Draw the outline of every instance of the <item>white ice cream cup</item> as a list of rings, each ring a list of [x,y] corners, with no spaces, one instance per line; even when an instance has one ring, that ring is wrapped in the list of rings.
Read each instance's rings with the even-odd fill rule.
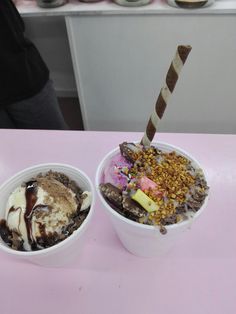
[[[88,214],[79,228],[72,233],[69,237],[55,245],[48,248],[36,251],[18,251],[11,248],[0,238],[0,250],[20,260],[26,260],[36,264],[48,267],[61,267],[73,261],[79,254],[84,243],[84,234],[90,223],[94,210],[95,192],[91,180],[84,172],[72,166],[64,164],[54,163],[46,163],[44,164],[39,164],[23,170],[19,172],[2,184],[0,188],[0,219],[4,219],[5,215],[6,205],[9,195],[19,186],[24,182],[26,182],[40,173],[45,173],[51,170],[63,173],[76,182],[82,190],[91,192],[92,198],[91,206]]]
[[[103,179],[104,170],[109,164],[112,158],[119,153],[119,148],[115,148],[106,155],[100,163],[96,173],[96,190],[105,210],[109,216],[112,224],[121,242],[127,250],[135,255],[143,257],[153,257],[162,256],[168,252],[173,246],[181,234],[189,229],[194,221],[200,216],[207,204],[208,196],[206,198],[201,208],[188,219],[179,223],[165,226],[168,232],[164,235],[160,233],[159,227],[142,224],[139,223],[126,218],[114,210],[106,201],[101,193],[99,186]],[[197,160],[188,153],[178,147],[162,142],[152,143],[152,145],[156,146],[163,151],[168,152],[174,151],[187,158],[192,162],[193,166],[202,169],[203,173],[206,179],[206,174]]]

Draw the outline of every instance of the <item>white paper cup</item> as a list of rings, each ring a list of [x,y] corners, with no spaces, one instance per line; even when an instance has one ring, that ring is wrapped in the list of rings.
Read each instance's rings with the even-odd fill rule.
[[[0,238],[0,250],[20,260],[26,260],[39,265],[51,267],[58,267],[66,265],[78,256],[84,243],[84,234],[89,225],[94,209],[94,199],[95,195],[93,186],[90,179],[85,173],[78,169],[69,165],[54,163],[48,163],[46,164],[39,164],[22,170],[2,184],[0,188],[0,219],[4,219],[5,212],[5,208],[9,195],[19,186],[24,182],[31,179],[40,173],[45,173],[51,170],[63,173],[76,182],[82,190],[90,191],[92,195],[92,203],[88,214],[80,227],[71,234],[68,238],[53,246],[42,250],[25,252],[26,251],[18,251],[11,248]]]
[[[207,196],[201,208],[195,213],[193,213],[189,219],[176,224],[165,226],[167,230],[166,234],[161,234],[158,227],[138,223],[124,217],[114,210],[106,201],[100,191],[99,184],[102,182],[104,170],[109,164],[112,158],[120,152],[118,147],[107,154],[99,164],[96,174],[96,190],[101,200],[105,210],[109,216],[113,226],[119,238],[126,249],[135,255],[143,257],[154,257],[161,256],[168,252],[172,248],[179,236],[190,228],[192,224],[199,216],[203,211],[206,206],[209,197]],[[160,142],[151,144],[166,152],[174,151],[187,158],[192,162],[193,166],[202,169],[206,179],[206,175],[204,171],[197,160],[188,153],[177,147],[163,142]]]

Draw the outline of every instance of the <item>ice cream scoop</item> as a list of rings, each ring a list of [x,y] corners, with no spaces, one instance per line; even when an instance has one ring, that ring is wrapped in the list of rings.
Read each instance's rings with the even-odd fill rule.
[[[111,160],[111,162],[107,167],[104,172],[104,182],[113,184],[115,186],[121,189],[125,188],[132,178],[129,174],[129,168],[130,170],[132,164],[123,157],[122,155],[118,154]]]
[[[72,233],[75,228],[79,226],[80,220],[85,218],[91,203],[91,197],[90,192],[81,190],[76,184],[62,174],[50,171],[44,175],[40,174],[31,180],[20,185],[12,192],[7,201],[5,215],[5,223],[1,222],[0,233],[8,232],[8,244],[16,249],[29,251],[36,250],[51,246],[64,239]],[[3,227],[5,224],[5,230]]]

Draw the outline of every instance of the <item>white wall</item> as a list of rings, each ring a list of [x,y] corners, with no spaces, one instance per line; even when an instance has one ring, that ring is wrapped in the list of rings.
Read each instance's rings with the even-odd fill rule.
[[[100,130],[114,130],[143,131],[158,94],[177,44],[191,44],[193,49],[182,72],[159,129],[166,132],[236,133],[236,64],[235,60],[236,52],[236,15],[179,15],[94,16],[74,16],[71,20],[73,24],[73,34],[71,38],[77,82],[77,86],[79,90],[83,116],[87,129]],[[76,96],[76,86],[65,22],[63,16],[41,16],[39,17],[25,17],[27,34],[34,42],[39,49],[49,67],[59,96]]]
[[[160,125],[160,131],[171,132],[228,133],[236,133],[236,15],[210,15],[192,14],[132,15],[127,14],[121,16],[115,15],[68,17],[68,25],[71,36],[70,40],[76,69],[77,85],[82,97],[80,101],[85,122],[85,128],[93,130],[112,130],[143,131],[163,83],[167,71],[178,44],[190,44],[193,48],[185,65]]]

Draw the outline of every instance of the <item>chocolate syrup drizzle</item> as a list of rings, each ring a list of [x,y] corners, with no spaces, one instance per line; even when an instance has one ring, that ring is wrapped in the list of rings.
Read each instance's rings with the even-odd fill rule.
[[[13,212],[15,212],[19,210],[22,211],[21,207],[16,207],[16,208],[12,206],[9,210],[8,212],[8,216],[9,218],[9,214]],[[18,230],[21,222],[21,215],[19,215]]]
[[[48,205],[38,204],[35,206],[38,198],[37,196],[38,188],[37,183],[38,182],[33,180],[26,183],[25,195],[26,201],[26,209],[24,215],[24,219],[26,227],[28,242],[32,250],[37,250],[38,246],[36,240],[33,238],[32,233],[32,222],[33,212],[37,210],[40,211],[48,211],[49,209]],[[39,229],[40,235],[41,237],[46,239],[46,234],[45,225],[41,223],[38,222]],[[21,207],[14,207],[12,206],[9,210],[8,215],[9,217],[9,214],[18,210],[22,211]],[[21,222],[19,220],[18,227],[19,228]],[[21,216],[22,215],[19,215],[20,220]]]
[[[74,230],[78,228],[86,217],[89,211],[90,206],[85,210],[81,212],[79,206],[77,211],[71,218],[70,225],[63,227],[61,235],[56,232],[47,232],[46,227],[44,223],[39,221],[35,221],[37,224],[37,238],[34,237],[33,232],[32,220],[35,212],[40,212],[39,215],[43,214],[43,212],[50,211],[52,210],[51,206],[42,204],[36,204],[38,200],[38,182],[35,180],[29,180],[25,185],[25,193],[26,206],[25,211],[23,217],[24,221],[29,245],[32,251],[38,250],[52,246],[63,240],[74,232]],[[21,251],[25,251],[24,242],[22,238],[21,240],[21,235],[14,231],[10,230],[5,219],[0,219],[0,236],[6,244],[13,248]],[[18,210],[22,211],[22,207],[15,207],[13,206],[9,209],[8,214]],[[20,237],[13,237],[13,233]],[[21,214],[19,214],[19,219],[21,219]],[[19,222],[18,229],[20,225],[20,220]],[[63,183],[66,187],[67,185]]]
[[[31,224],[32,219],[32,215],[34,208],[35,203],[36,205],[37,199],[37,193],[38,189],[37,185],[37,181],[30,181],[26,183],[25,198],[26,196],[26,210],[24,214],[24,218],[26,226],[28,241],[31,247],[31,249],[35,248],[36,244],[35,241],[32,240],[32,222]]]

